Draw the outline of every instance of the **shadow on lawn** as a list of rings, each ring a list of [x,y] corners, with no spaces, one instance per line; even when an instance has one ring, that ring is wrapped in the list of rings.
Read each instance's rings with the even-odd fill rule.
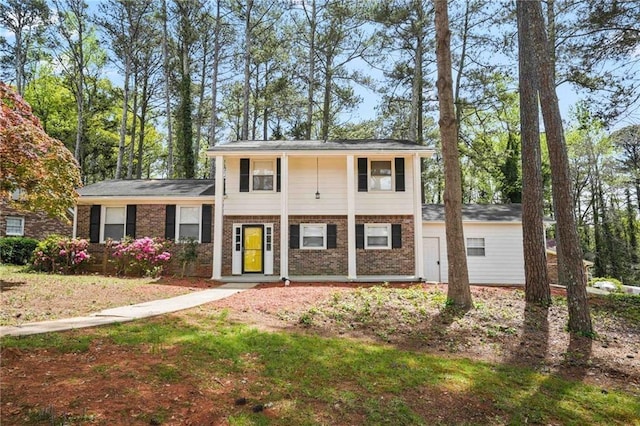
[[[26,282],[22,281],[14,282],[2,280],[0,280],[0,292],[3,292],[8,291],[26,284]]]
[[[524,318],[522,328],[522,335],[518,344],[511,352],[513,356],[506,362],[509,364],[521,365],[525,364],[534,367],[544,365],[548,350],[549,342],[549,323],[548,321],[549,307],[542,306],[527,302],[524,311]]]

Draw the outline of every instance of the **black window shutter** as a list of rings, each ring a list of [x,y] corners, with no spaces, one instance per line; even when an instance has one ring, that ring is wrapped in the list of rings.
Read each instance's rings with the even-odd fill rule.
[[[356,248],[358,248],[363,249],[365,246],[364,242],[365,238],[365,235],[364,224],[356,224]]]
[[[90,211],[90,227],[89,232],[90,242],[95,243],[99,243],[100,233],[100,223],[101,209],[101,205],[92,205]]]
[[[358,192],[368,192],[368,158],[357,158],[358,170]]]
[[[165,239],[170,240],[175,240],[175,229],[176,209],[176,205],[166,205],[165,226]]]
[[[401,224],[392,224],[392,248],[401,248],[402,246],[402,239]]]
[[[249,192],[249,187],[250,165],[250,160],[247,158],[241,158],[240,161],[240,187],[239,192]]]
[[[276,164],[276,190],[277,192],[281,192],[281,159],[277,157]]]
[[[337,247],[337,225],[333,224],[327,224],[327,249],[333,249]]]
[[[291,224],[289,228],[289,248],[294,249],[298,249],[299,247],[299,243],[300,239],[299,234],[299,230],[300,226],[295,224]]]
[[[211,243],[211,235],[212,213],[212,205],[208,204],[202,205],[202,232],[201,243]]]
[[[126,227],[125,234],[133,238],[136,238],[136,219],[137,205],[126,205]]]
[[[404,158],[395,158],[395,192],[405,192],[405,163]]]

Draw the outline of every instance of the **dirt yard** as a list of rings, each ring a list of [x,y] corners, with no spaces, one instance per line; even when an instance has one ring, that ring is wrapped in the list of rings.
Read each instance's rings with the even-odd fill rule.
[[[227,312],[230,321],[249,324],[267,331],[289,331],[326,336],[340,336],[387,344],[403,349],[490,362],[530,366],[536,370],[598,385],[624,389],[640,395],[640,324],[626,321],[612,321],[597,308],[610,302],[592,295],[590,302],[598,339],[572,338],[566,333],[567,311],[560,298],[548,310],[530,309],[526,311],[522,289],[473,287],[472,291],[476,308],[462,316],[443,315],[439,306],[426,308],[406,300],[400,300],[383,289],[368,295],[350,285],[334,284],[278,285],[263,285],[196,309],[207,314]],[[71,413],[75,407],[85,407],[108,418],[109,414],[126,412],[129,418],[141,420],[132,424],[161,424],[143,414],[149,402],[166,407],[173,417],[166,424],[211,424],[210,417],[199,419],[197,413],[207,411],[211,417],[216,404],[211,405],[211,398],[217,398],[217,403],[233,406],[233,396],[228,394],[203,394],[195,383],[184,381],[161,387],[140,381],[136,373],[114,375],[96,370],[96,366],[111,364],[113,369],[141,373],[171,362],[173,348],[165,349],[161,360],[154,351],[144,351],[125,345],[117,345],[104,338],[93,341],[88,351],[80,353],[61,353],[38,350],[2,349],[2,425],[23,424],[25,417],[24,406],[40,407],[45,400],[50,407],[64,407]],[[152,285],[192,291],[213,285],[210,281],[162,279]],[[76,305],[89,305],[107,295],[99,295],[94,288],[90,294],[75,294],[73,300]],[[412,288],[418,292],[445,294],[445,286],[423,285]],[[364,305],[370,306],[365,314],[349,307]],[[189,311],[172,315],[188,322]],[[50,309],[50,305],[30,306],[31,310]],[[75,331],[79,337],[92,330]],[[564,296],[564,291],[554,290],[556,296]],[[85,377],[80,383],[72,377]],[[383,301],[376,304],[371,296]]]

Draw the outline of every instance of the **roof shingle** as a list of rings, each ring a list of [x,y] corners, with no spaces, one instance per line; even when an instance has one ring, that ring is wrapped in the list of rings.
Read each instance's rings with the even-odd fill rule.
[[[88,185],[77,190],[81,197],[185,197],[214,196],[214,180],[192,179],[154,179],[150,180],[143,179],[139,180],[107,180]]]

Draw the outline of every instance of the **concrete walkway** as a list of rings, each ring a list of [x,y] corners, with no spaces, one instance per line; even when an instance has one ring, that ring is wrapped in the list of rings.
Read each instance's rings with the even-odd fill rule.
[[[175,297],[126,306],[108,309],[82,317],[30,323],[17,326],[6,326],[0,327],[0,336],[21,336],[61,331],[130,321],[182,310],[225,298],[237,293],[255,287],[257,283],[228,283],[216,288],[199,291]]]

